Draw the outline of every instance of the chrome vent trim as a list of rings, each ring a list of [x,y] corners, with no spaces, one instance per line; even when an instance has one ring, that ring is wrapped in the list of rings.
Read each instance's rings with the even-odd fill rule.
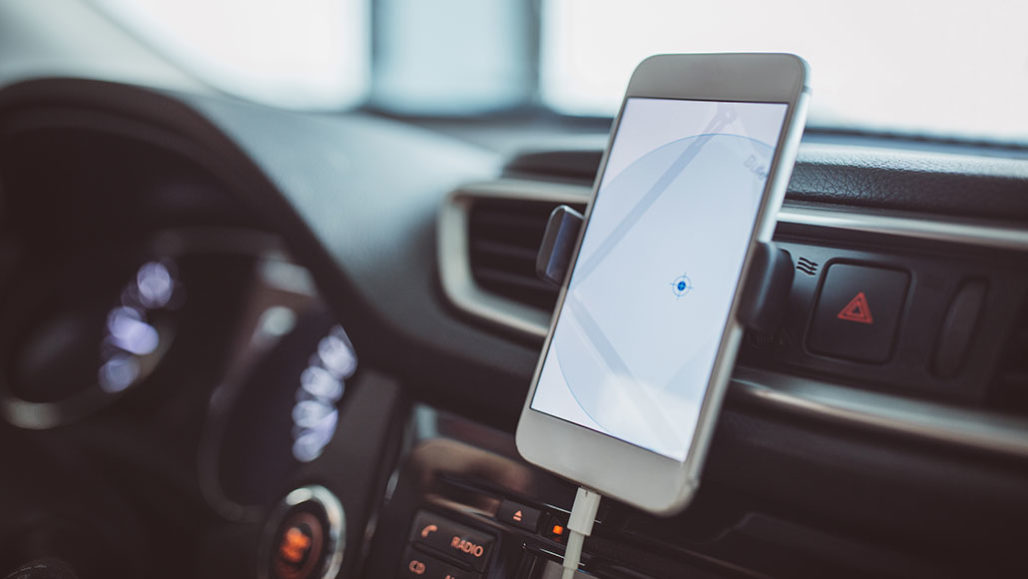
[[[868,392],[808,379],[740,367],[736,368],[729,394],[746,402],[797,414],[803,414],[841,424],[1024,458],[1028,458],[1028,420],[879,393]],[[549,327],[550,317],[548,313],[484,292],[475,285],[470,271],[467,234],[469,205],[476,198],[497,198],[558,203],[588,203],[592,187],[516,179],[499,180],[468,184],[448,195],[439,214],[438,253],[444,293],[454,306],[471,315],[533,338],[544,339]],[[1028,229],[934,219],[921,219],[800,207],[784,207],[779,214],[779,223],[944,242],[987,248],[1028,252]]]
[[[849,426],[856,426],[979,450],[1028,458],[1028,420],[985,411],[957,408],[936,403],[871,392],[773,372],[737,367],[733,374],[730,395],[759,405],[827,420]]]
[[[439,214],[437,246],[441,283],[446,296],[454,306],[468,314],[528,336],[543,339],[549,329],[550,313],[483,291],[474,281],[470,266],[468,231],[470,207],[475,199],[489,198],[560,203],[585,203],[591,192],[588,187],[520,180],[498,180],[468,184],[450,193],[444,201]]]
[[[906,217],[863,213],[848,213],[820,209],[785,207],[779,212],[778,221],[783,223],[903,237],[932,241],[947,242],[996,249],[1028,251],[1028,229],[954,221],[927,219],[915,219]]]

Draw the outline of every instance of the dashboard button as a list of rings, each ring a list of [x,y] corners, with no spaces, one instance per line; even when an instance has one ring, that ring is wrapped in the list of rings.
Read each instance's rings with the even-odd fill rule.
[[[411,537],[413,542],[429,547],[465,563],[480,571],[485,569],[495,539],[490,535],[429,512],[421,511],[416,518]]]
[[[397,577],[417,579],[480,579],[480,574],[457,568],[419,551],[409,548],[405,552]]]
[[[498,509],[496,517],[498,521],[508,524],[533,532],[537,530],[539,521],[541,514],[539,510],[508,500],[503,500]]]
[[[277,577],[284,579],[305,579],[312,576],[312,572],[321,559],[323,540],[323,530],[321,521],[311,513],[305,512],[296,512],[288,517],[283,523],[281,536],[277,539],[277,546],[274,556],[274,569]]]
[[[909,283],[909,274],[903,271],[848,264],[832,264],[828,269],[814,312],[812,325],[807,340],[807,346],[813,352],[830,356],[864,362],[881,363],[889,359]]]
[[[980,279],[965,282],[953,299],[943,324],[933,362],[933,374],[943,378],[948,378],[956,374],[966,357],[986,293],[986,283]]]
[[[272,512],[267,522],[258,547],[260,563],[257,567],[257,578],[262,579],[324,579],[338,575],[344,556],[345,512],[340,502],[328,489],[315,485],[297,488],[288,494]]]
[[[541,534],[546,538],[563,544],[568,533],[567,526],[567,517],[549,513],[544,518],[541,530]]]

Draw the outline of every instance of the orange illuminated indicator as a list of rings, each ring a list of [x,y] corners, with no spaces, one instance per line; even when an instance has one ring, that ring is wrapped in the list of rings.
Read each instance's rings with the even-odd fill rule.
[[[291,527],[285,534],[279,550],[279,554],[282,559],[291,563],[299,563],[306,555],[311,545],[311,538],[296,527]]]
[[[453,536],[451,540],[450,546],[454,549],[473,556],[480,559],[485,553],[485,549],[482,545],[478,545],[459,536]]]
[[[560,525],[554,525],[552,529],[552,534],[562,536],[564,532],[564,528]]]
[[[521,522],[523,518],[523,515],[521,510],[519,510],[514,513],[513,517],[513,521],[517,522]]]
[[[426,571],[426,565],[422,562],[418,560],[413,560],[409,563],[408,568],[413,574],[418,575],[423,575]]]

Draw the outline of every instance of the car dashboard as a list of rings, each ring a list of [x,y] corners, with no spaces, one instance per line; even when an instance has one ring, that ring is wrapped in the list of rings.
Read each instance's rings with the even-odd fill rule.
[[[558,294],[535,275],[535,258],[549,214],[556,206],[587,207],[602,145],[502,153],[437,124],[388,119],[370,112],[325,115],[291,112],[228,99],[72,78],[23,82],[0,91],[0,401],[3,458],[0,572],[39,557],[60,557],[84,577],[558,577],[575,485],[519,459],[513,434]],[[606,500],[586,545],[581,575],[605,578],[850,576],[1015,576],[1028,570],[1021,553],[1028,505],[1028,152],[1012,147],[810,132],[803,142],[774,238],[795,266],[778,329],[746,334],[695,501],[677,517],[661,518]],[[870,306],[858,297],[872,291],[888,297]]]

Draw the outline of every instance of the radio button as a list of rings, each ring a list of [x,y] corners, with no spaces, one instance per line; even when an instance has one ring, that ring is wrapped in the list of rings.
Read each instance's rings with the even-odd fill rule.
[[[490,535],[426,511],[421,511],[416,518],[411,537],[413,542],[429,547],[465,563],[480,571],[485,570],[495,539]]]
[[[541,514],[539,510],[508,500],[503,500],[498,508],[496,516],[497,520],[534,533],[538,528],[539,521]]]
[[[452,566],[424,553],[408,548],[405,553],[397,577],[415,579],[479,579],[482,575]]]

